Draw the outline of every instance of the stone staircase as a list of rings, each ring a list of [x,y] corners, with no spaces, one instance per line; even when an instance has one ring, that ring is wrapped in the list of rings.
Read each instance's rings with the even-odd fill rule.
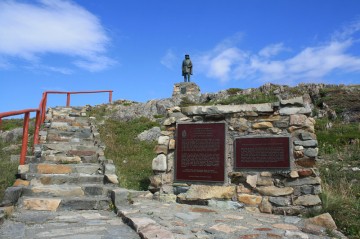
[[[95,124],[95,120],[86,116],[86,108],[62,108],[58,107],[49,109],[47,115],[47,119],[44,125],[44,129],[40,132],[40,144],[35,147],[35,157],[28,157],[25,165],[19,166],[19,179],[15,182],[13,190],[6,190],[15,192],[20,197],[17,203],[18,207],[29,210],[43,210],[48,211],[71,210],[101,210],[108,209],[111,204],[110,196],[112,191],[118,184],[117,176],[115,174],[115,167],[111,160],[107,160],[104,155],[105,146],[101,142]]]

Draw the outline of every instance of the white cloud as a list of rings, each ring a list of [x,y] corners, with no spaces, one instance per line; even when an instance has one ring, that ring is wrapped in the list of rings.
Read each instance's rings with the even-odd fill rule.
[[[223,82],[229,79],[232,69],[233,65],[237,62],[240,62],[243,58],[243,54],[239,49],[235,48],[227,48],[229,49],[225,49],[217,54],[212,58],[208,59],[209,62],[208,67],[209,65],[209,70],[208,75],[212,77],[220,78]]]
[[[174,69],[174,66],[178,59],[172,49],[168,49],[166,53],[162,58],[160,62],[163,65],[167,68],[170,69]]]
[[[242,39],[242,34],[238,32],[235,36],[225,39],[221,42],[212,50],[203,54],[194,56],[194,65],[199,72],[205,73],[207,77],[219,79],[223,82],[225,82],[232,78],[236,70],[235,68],[236,64],[243,62],[247,57],[247,53],[234,46]]]
[[[278,54],[282,51],[286,50],[286,48],[284,48],[283,43],[279,43],[277,44],[273,44],[265,47],[261,50],[259,52],[259,56],[268,57],[274,56]]]
[[[347,28],[344,28],[342,32],[338,32],[332,37],[331,41],[315,46],[309,46],[297,52],[287,47],[282,43],[270,44],[264,47],[258,53],[251,53],[240,48],[233,42],[226,40],[227,45],[221,42],[210,51],[204,53],[196,57],[199,68],[208,77],[217,79],[223,82],[231,80],[247,80],[258,81],[259,83],[270,82],[282,84],[291,84],[303,82],[318,81],[322,80],[334,71],[338,71],[347,73],[352,72],[360,72],[360,56],[349,54],[351,48],[360,41],[354,37],[356,33],[360,32],[360,22],[353,24]]]
[[[14,1],[4,1],[0,2],[0,56],[7,57],[16,57],[24,59],[31,62],[39,63],[44,54],[59,54],[69,56],[75,59],[74,61],[87,62],[87,64],[78,64],[76,65],[91,71],[96,71],[104,69],[115,62],[105,56],[107,46],[110,40],[107,35],[98,18],[80,6],[72,2],[63,0],[41,0],[34,4]]]

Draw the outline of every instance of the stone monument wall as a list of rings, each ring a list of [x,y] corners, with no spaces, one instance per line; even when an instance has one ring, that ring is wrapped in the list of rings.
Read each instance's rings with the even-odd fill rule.
[[[175,107],[168,109],[167,116],[163,124],[165,130],[161,132],[156,149],[157,157],[151,162],[154,175],[150,178],[151,184],[149,188],[155,196],[175,200],[182,203],[188,203],[207,204],[211,201],[228,201],[244,205],[246,209],[268,213],[294,215],[308,211],[321,209],[321,201],[319,195],[321,191],[321,182],[318,171],[315,166],[318,153],[317,142],[314,128],[315,120],[310,117],[311,111],[310,107],[305,104],[302,96],[288,100],[282,100],[278,102],[259,104],[201,106]],[[224,170],[224,180],[219,180],[201,180],[201,177],[207,177],[202,170],[198,170],[199,180],[177,180],[176,165],[177,146],[180,142],[181,132],[177,133],[177,129],[180,125],[189,123],[202,125],[207,124],[212,125],[221,124],[225,126],[224,153],[224,158],[216,164],[220,170]],[[211,132],[209,135],[210,141],[202,140],[200,146],[198,141],[189,147],[196,151],[198,147],[204,147],[210,145],[208,151],[214,151],[217,146],[212,140]],[[283,162],[266,164],[262,158],[272,154],[281,154]],[[245,145],[241,139],[249,139],[249,147],[243,149],[242,154],[233,151],[235,142]],[[203,171],[220,173],[212,169]],[[208,155],[204,163],[211,161]],[[220,141],[216,138],[216,142]]]

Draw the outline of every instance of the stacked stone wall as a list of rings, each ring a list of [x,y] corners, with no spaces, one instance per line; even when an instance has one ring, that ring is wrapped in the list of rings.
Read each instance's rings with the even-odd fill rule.
[[[269,213],[295,215],[311,210],[318,210],[322,207],[319,195],[321,191],[321,181],[315,165],[318,153],[317,142],[314,127],[315,121],[311,116],[311,110],[302,97],[298,97],[273,103],[258,104],[230,105],[175,107],[168,109],[167,116],[163,124],[165,130],[161,132],[156,149],[157,155],[152,164],[154,175],[150,178],[151,182],[150,189],[155,195],[168,198],[175,199],[179,202],[207,204],[211,200],[230,200],[243,204],[247,209]],[[226,123],[225,178],[223,184],[174,182],[174,173],[176,142],[176,128],[178,123],[201,123],[222,122]],[[285,136],[290,138],[290,168],[278,170],[262,169],[244,169],[234,170],[234,158],[233,145],[236,138],[251,136],[270,137]]]

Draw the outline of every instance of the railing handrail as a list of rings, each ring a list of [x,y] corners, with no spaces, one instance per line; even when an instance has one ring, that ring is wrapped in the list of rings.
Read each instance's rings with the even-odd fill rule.
[[[96,90],[94,91],[73,91],[69,92],[65,91],[46,91],[43,93],[47,93],[62,94],[68,94],[66,93],[74,94],[89,93],[98,93],[113,92],[113,90]]]
[[[24,165],[26,156],[28,140],[28,134],[30,114],[32,112],[36,112],[36,116],[34,136],[34,140],[33,147],[39,143],[39,133],[41,124],[45,121],[47,98],[47,94],[67,94],[67,100],[66,107],[70,106],[70,98],[71,94],[79,94],[98,93],[102,93],[109,92],[109,103],[113,102],[112,101],[112,96],[113,90],[98,90],[94,91],[76,91],[72,92],[56,91],[44,91],[39,106],[39,108],[35,109],[26,109],[6,112],[0,113],[0,130],[1,126],[2,118],[12,116],[24,114],[23,132],[22,145],[20,157],[20,165]]]
[[[112,101],[112,96],[113,90],[97,90],[93,91],[75,91],[71,92],[61,91],[47,91],[43,92],[43,96],[40,103],[39,108],[41,111],[41,122],[44,122],[45,120],[46,109],[47,99],[47,95],[50,94],[67,94],[67,100],[66,105],[67,107],[70,106],[70,98],[71,94],[78,94],[97,93],[104,93],[108,92],[109,94],[109,103],[113,102]]]
[[[25,109],[21,110],[13,111],[4,112],[0,113],[0,118],[2,118],[12,116],[23,114],[28,112],[31,113],[31,112],[35,112],[39,111],[39,109],[35,109],[35,108],[33,109]]]

